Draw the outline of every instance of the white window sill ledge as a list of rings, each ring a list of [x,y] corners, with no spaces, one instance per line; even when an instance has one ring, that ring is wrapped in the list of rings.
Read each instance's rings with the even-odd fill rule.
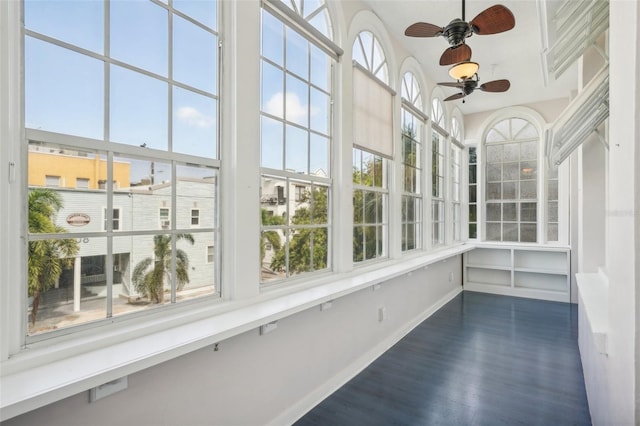
[[[97,331],[89,338],[66,339],[56,344],[36,345],[13,356],[1,364],[0,407],[0,422],[108,382],[205,347],[279,319],[289,316],[325,302],[344,296],[471,250],[476,246],[472,244],[461,244],[431,252],[361,268],[347,274],[332,275],[321,284],[266,292],[248,302],[221,302],[225,307],[224,312],[212,313],[208,317],[185,321],[186,313],[169,313],[158,320],[163,324],[179,324],[143,335],[140,324],[125,324],[115,332]]]
[[[578,309],[583,312],[593,336],[593,340],[597,350],[605,356],[608,352],[607,344],[609,327],[608,312],[608,299],[609,287],[607,277],[601,269],[598,273],[577,273],[576,278],[579,298],[578,301]]]

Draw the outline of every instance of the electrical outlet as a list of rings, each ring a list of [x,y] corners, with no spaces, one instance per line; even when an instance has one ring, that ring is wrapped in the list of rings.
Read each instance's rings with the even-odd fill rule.
[[[384,307],[380,307],[378,311],[378,319],[380,323],[386,319],[386,308]]]
[[[375,291],[379,290],[381,288],[381,284],[379,282],[378,284],[374,284],[372,287],[372,290]]]
[[[332,301],[327,301],[329,302],[322,303],[320,306],[320,310],[323,311],[329,310],[332,306]]]

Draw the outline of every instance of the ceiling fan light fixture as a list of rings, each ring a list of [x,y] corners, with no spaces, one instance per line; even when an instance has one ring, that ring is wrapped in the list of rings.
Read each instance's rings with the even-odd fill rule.
[[[475,62],[465,61],[457,64],[450,68],[449,75],[453,78],[457,80],[464,80],[473,77],[477,72],[479,68],[479,64]]]

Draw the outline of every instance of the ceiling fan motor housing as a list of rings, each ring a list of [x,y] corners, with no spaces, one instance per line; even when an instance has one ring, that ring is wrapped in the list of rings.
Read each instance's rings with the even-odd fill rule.
[[[463,43],[466,38],[472,35],[473,32],[471,26],[466,22],[460,19],[454,19],[447,26],[442,36],[446,37],[450,45],[455,47]]]

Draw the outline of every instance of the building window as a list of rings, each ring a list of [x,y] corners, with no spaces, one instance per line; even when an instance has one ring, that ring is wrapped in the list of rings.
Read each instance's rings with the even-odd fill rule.
[[[191,209],[191,226],[198,226],[200,223],[200,210],[198,209]]]
[[[412,73],[406,73],[403,78],[402,85],[402,108],[401,112],[402,146],[402,185],[403,191],[401,203],[402,237],[402,252],[422,248],[422,190],[421,186],[422,176],[422,140],[424,121],[422,113],[422,99],[417,81]]]
[[[91,181],[87,178],[76,178],[76,189],[89,189],[89,181]]]
[[[553,165],[547,169],[547,235],[546,237],[548,242],[557,242],[559,239],[559,229],[558,186],[558,165]]]
[[[121,209],[119,208],[114,208],[112,211],[112,229],[113,231],[120,230],[121,213]],[[107,210],[105,207],[103,210],[103,215],[104,219],[103,224],[103,230],[107,231],[109,229],[107,228],[108,222]]]
[[[331,26],[326,4],[323,0],[305,4],[272,0],[263,2],[262,18],[261,81],[261,234],[260,241],[261,283],[280,281],[303,274],[330,269],[330,240],[331,146],[332,142],[331,127],[332,69],[338,54],[331,42]],[[294,13],[281,13],[283,6],[291,9]]]
[[[444,108],[440,99],[433,99],[432,104],[431,116],[432,124],[432,139],[431,143],[432,165],[432,246],[434,247],[445,244],[445,194],[446,152],[445,145],[446,141]]]
[[[62,185],[60,185],[61,180],[60,176],[45,175],[45,186],[51,188],[58,188]]]
[[[537,203],[538,167],[538,132],[532,123],[520,118],[511,118],[499,122],[489,130],[485,139],[485,145],[486,207],[485,223],[486,229],[486,240],[495,241],[537,242]]]
[[[388,256],[388,162],[393,159],[393,128],[392,124],[393,110],[393,92],[389,86],[389,72],[385,54],[377,37],[369,31],[363,31],[356,36],[353,47],[353,80],[354,143],[353,156],[353,205],[354,217],[353,240],[353,261],[356,263]]]
[[[354,216],[353,247],[353,261],[358,262],[387,256],[387,240],[388,224],[387,220],[388,192],[385,162],[383,158],[360,149],[354,148],[353,153],[354,162],[353,167],[354,192],[353,199]]]
[[[160,225],[162,229],[168,229],[171,227],[170,210],[167,208],[160,208],[159,211],[159,215]]]
[[[24,316],[28,318],[27,341],[39,340],[44,333],[69,333],[61,329],[83,324],[90,327],[104,319],[146,309],[148,305],[174,303],[208,294],[219,294],[218,271],[203,267],[202,253],[219,235],[217,212],[217,177],[219,172],[218,119],[219,64],[218,3],[213,0],[194,2],[102,2],[56,2],[55,8],[46,2],[24,1],[24,116],[28,161],[29,216],[41,218],[40,226],[29,228],[28,241],[29,252],[26,285],[29,297]],[[189,218],[178,218],[182,228],[169,226],[168,209],[157,217],[158,206],[175,206],[175,211],[186,212],[197,201],[204,216],[197,230],[189,227]],[[89,188],[88,175],[96,185],[89,191],[67,191],[41,187],[46,175],[61,175],[80,188]],[[80,270],[88,257],[103,257],[105,273],[89,278]],[[36,274],[34,264],[56,263],[57,274]],[[96,303],[79,303],[87,297]],[[167,265],[178,270],[168,274]]]
[[[469,239],[477,239],[478,221],[477,217],[478,210],[477,193],[478,195],[477,174],[477,147],[468,147],[468,154],[469,172],[468,177],[468,197],[469,215],[468,219],[469,227]]]
[[[462,159],[461,128],[458,120],[455,116],[451,121],[451,133],[450,166],[451,192],[452,222],[452,239],[455,243],[461,241],[461,176],[462,172],[461,163]]]
[[[214,247],[213,245],[208,245],[206,251],[206,262],[207,264],[211,264],[214,263],[215,256]]]

